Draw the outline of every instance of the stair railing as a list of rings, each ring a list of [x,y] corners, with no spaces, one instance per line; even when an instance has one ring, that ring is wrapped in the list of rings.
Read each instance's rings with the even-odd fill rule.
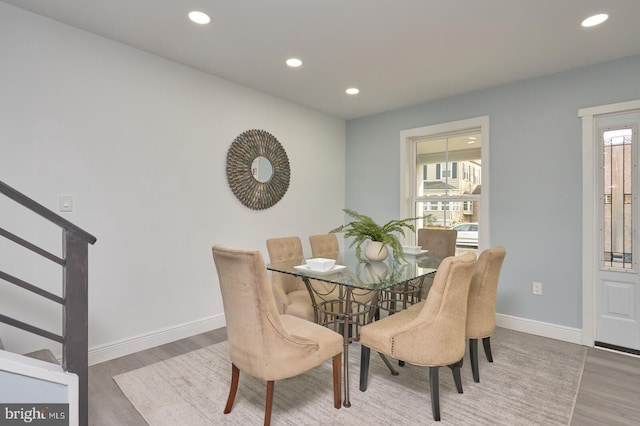
[[[57,256],[39,247],[0,227],[1,236],[63,267],[62,297],[44,290],[36,285],[27,282],[0,270],[0,278],[16,286],[63,306],[62,330],[63,334],[59,335],[16,319],[0,314],[0,322],[7,324],[62,344],[62,366],[64,370],[78,375],[79,389],[79,425],[88,425],[88,245],[96,243],[96,238],[67,220],[6,184],[0,180],[0,193],[56,225],[62,229],[62,257]]]

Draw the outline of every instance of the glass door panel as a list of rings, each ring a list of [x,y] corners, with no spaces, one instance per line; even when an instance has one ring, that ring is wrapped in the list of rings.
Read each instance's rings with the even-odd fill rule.
[[[602,214],[603,222],[602,244],[604,249],[603,262],[604,267],[628,269],[633,268],[633,248],[632,244],[633,218],[633,149],[633,133],[631,128],[624,128],[620,129],[609,129],[602,132],[603,166],[602,170],[603,196]]]

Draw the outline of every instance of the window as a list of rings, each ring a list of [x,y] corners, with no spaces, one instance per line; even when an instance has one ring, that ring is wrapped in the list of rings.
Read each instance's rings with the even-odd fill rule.
[[[449,228],[462,223],[481,223],[483,236],[489,233],[489,226],[480,218],[488,216],[488,185],[482,185],[482,181],[489,182],[488,160],[489,116],[484,116],[400,131],[401,178],[400,183],[400,212],[403,217],[426,216],[426,218],[416,223],[416,227],[438,227]],[[415,242],[415,235],[411,234],[407,236],[407,242]]]
[[[468,201],[464,201],[463,204],[463,213],[466,215],[472,215],[473,213],[473,202]]]
[[[421,170],[419,180],[422,184],[417,187],[415,194],[415,216],[430,215],[429,219],[418,226],[436,226],[449,228],[456,224],[463,222],[477,222],[477,210],[473,206],[479,202],[481,191],[480,179],[481,173],[481,136],[477,129],[472,131],[449,135],[444,137],[426,138],[416,141],[414,155],[416,163],[416,170]],[[426,170],[434,170],[431,176]]]
[[[443,179],[448,178],[457,179],[457,174],[458,162],[452,163],[440,163],[436,164],[436,179]],[[424,165],[425,170],[428,165]],[[426,174],[423,175],[426,176]]]

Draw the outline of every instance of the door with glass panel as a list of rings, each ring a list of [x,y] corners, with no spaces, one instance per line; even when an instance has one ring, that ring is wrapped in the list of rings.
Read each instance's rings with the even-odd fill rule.
[[[640,123],[640,112],[632,112],[598,117],[596,123],[598,132],[599,174],[597,181],[599,192],[599,209],[598,213],[600,241],[597,245],[599,252],[599,262],[597,276],[596,312],[597,312],[595,341],[597,346],[640,350],[640,282],[638,270],[639,240],[637,230],[640,210],[638,197],[639,181],[638,166],[640,151],[638,147],[638,127]]]

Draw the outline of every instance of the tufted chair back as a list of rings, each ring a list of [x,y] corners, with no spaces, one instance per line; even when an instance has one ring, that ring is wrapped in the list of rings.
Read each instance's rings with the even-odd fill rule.
[[[336,234],[330,233],[332,234],[322,234],[309,236],[309,241],[311,248],[313,258],[323,258],[336,259],[340,252],[340,246]]]
[[[438,367],[447,366],[452,369],[457,390],[462,393],[460,369],[465,351],[465,333],[468,297],[470,284],[476,262],[476,256],[473,252],[460,256],[450,256],[444,259],[437,270],[431,291],[427,299],[406,309],[363,327],[360,334],[361,356],[360,389],[365,392],[367,385],[368,368],[371,349],[415,365],[430,367],[429,376],[433,417],[436,421],[440,420],[438,380]]]
[[[468,292],[476,257],[472,252],[462,256],[447,257],[437,269],[432,291],[426,300],[409,308],[367,325],[362,329],[360,339],[361,344],[416,365],[429,366],[449,365],[463,358],[465,350],[465,334]]]
[[[477,339],[482,339],[486,357],[489,362],[493,362],[490,343],[490,336],[494,333],[496,325],[496,300],[499,277],[503,262],[506,256],[506,248],[499,246],[483,251],[479,256],[471,283],[469,292],[466,328],[466,336],[469,340],[471,364],[474,381],[479,382],[479,375],[477,349]]]
[[[278,311],[282,314],[288,314],[312,321],[314,320],[314,313],[310,295],[301,278],[286,274],[273,272],[272,277],[272,284],[274,296]],[[266,243],[271,264],[286,261],[299,261],[301,265],[304,261],[304,256],[300,238],[296,236],[291,237],[287,237],[268,239]]]
[[[424,249],[429,250],[429,255],[444,258],[450,256],[454,256],[456,251],[456,247],[457,231],[452,229],[442,229],[420,228],[418,231],[418,240],[417,244]]]
[[[254,377],[267,381],[267,392],[265,416],[265,425],[269,425],[273,396],[273,382],[301,374],[333,358],[334,407],[340,408],[340,373],[343,338],[339,334],[317,324],[289,315],[279,315],[269,283],[267,271],[261,254],[257,251],[233,249],[215,245],[212,250],[223,300],[229,345],[229,355],[232,365],[231,387],[225,413],[230,413],[237,389],[239,372],[242,371]]]

